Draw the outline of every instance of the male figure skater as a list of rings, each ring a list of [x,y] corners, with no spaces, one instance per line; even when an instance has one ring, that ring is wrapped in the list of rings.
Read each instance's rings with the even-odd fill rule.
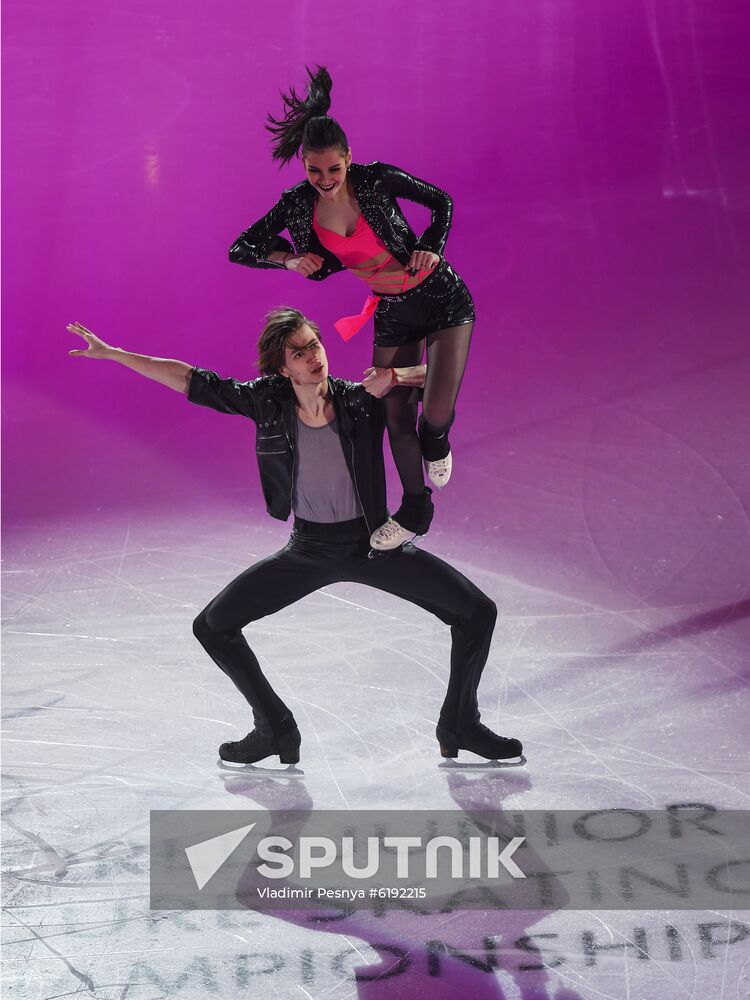
[[[189,401],[227,413],[245,416],[256,422],[256,449],[264,498],[270,515],[285,521],[294,510],[294,528],[287,547],[253,565],[231,582],[194,620],[194,633],[209,655],[234,683],[253,709],[254,727],[242,740],[223,743],[218,752],[224,761],[250,764],[277,754],[283,763],[297,763],[301,739],[293,714],[273,689],[243,635],[242,627],[288,606],[320,588],[338,581],[358,582],[399,596],[431,612],[452,628],[450,677],[436,732],[443,757],[457,757],[460,748],[491,760],[521,756],[521,741],[497,735],[480,723],[476,691],[489,651],[496,615],[495,604],[464,576],[443,561],[409,544],[370,559],[369,534],[387,518],[383,453],[384,407],[380,397],[398,386],[423,384],[425,366],[406,369],[372,369],[363,384],[331,377],[318,327],[294,308],[280,308],[269,313],[258,343],[261,377],[245,383],[178,361],[135,354],[107,345],[78,322],[67,327],[86,341],[87,347],[69,354],[92,359],[110,359],[188,396]]]

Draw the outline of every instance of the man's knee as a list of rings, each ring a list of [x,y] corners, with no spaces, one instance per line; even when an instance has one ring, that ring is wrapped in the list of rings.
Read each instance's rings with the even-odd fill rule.
[[[221,623],[217,621],[216,616],[211,610],[211,605],[200,612],[193,621],[193,633],[200,643],[205,645],[207,641],[215,640],[216,638],[230,635],[232,630],[226,629]]]
[[[498,610],[496,604],[486,595],[482,594],[476,602],[474,611],[471,621],[486,628],[493,628],[497,618]]]
[[[196,625],[203,636],[214,639],[235,640],[242,636],[242,630],[245,623],[239,623],[226,617],[226,611],[222,615],[222,609],[210,605],[194,620],[194,632],[200,641],[201,637],[196,631]]]
[[[207,622],[207,612],[204,608],[196,617],[192,624],[192,628],[193,634],[198,641],[202,643],[208,638],[211,632]]]

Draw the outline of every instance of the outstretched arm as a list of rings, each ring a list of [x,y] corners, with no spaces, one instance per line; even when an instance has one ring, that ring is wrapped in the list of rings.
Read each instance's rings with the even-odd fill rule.
[[[76,322],[68,325],[67,329],[81,337],[86,343],[86,348],[68,351],[71,356],[78,356],[90,359],[102,359],[115,361],[131,369],[148,378],[165,385],[174,390],[187,394],[191,375],[195,366],[176,360],[159,358],[132,353],[108,345],[80,323]]]

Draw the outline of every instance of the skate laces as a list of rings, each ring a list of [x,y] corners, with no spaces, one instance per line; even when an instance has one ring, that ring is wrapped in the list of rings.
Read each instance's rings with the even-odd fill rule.
[[[260,733],[257,729],[254,729],[244,737],[233,744],[238,750],[243,751],[250,748],[265,738],[264,734]]]
[[[428,461],[430,472],[435,475],[440,475],[445,474],[448,470],[448,455],[442,459]]]
[[[390,540],[398,536],[403,533],[411,533],[392,518],[389,518],[381,527],[378,531],[379,536],[386,540]]]
[[[492,739],[507,743],[511,742],[510,738],[498,735],[481,722],[475,724],[475,730],[481,732],[482,734],[492,738]]]

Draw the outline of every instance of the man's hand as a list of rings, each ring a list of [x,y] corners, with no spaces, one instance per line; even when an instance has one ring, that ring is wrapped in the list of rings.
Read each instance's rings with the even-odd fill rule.
[[[146,355],[141,355],[108,345],[80,323],[76,322],[68,325],[66,329],[82,338],[87,344],[86,349],[76,349],[69,351],[70,355],[98,359],[108,359],[181,393],[187,393],[194,366],[177,360],[158,358]]]
[[[76,334],[86,341],[87,347],[83,349],[76,349],[68,351],[70,356],[80,356],[97,359],[108,358],[110,357],[114,349],[109,345],[104,342],[80,323],[75,322],[68,325],[67,329],[71,332]]]
[[[372,367],[365,370],[362,384],[368,393],[378,398],[387,394],[396,383],[395,373],[393,368],[378,368]]]
[[[301,256],[288,258],[284,265],[286,269],[294,271],[305,277],[319,270],[323,263],[323,258],[320,256],[311,252],[307,252]]]
[[[440,255],[427,251],[415,250],[412,254],[406,267],[407,270],[414,274],[421,270],[433,271],[441,261]]]
[[[371,367],[365,370],[362,384],[368,393],[378,398],[384,397],[395,386],[403,386],[420,388],[424,387],[427,369],[426,365],[420,365],[415,366],[394,368]]]

